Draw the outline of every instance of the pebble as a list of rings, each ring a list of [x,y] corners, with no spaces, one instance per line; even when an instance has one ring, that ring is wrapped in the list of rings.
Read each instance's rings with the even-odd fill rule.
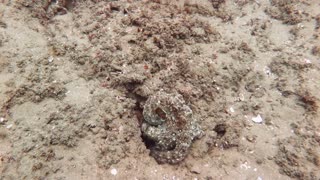
[[[257,158],[256,163],[260,165],[263,164],[264,160],[262,159],[258,159]]]
[[[193,165],[190,170],[190,172],[196,174],[200,174],[201,168],[199,166],[195,165]]]

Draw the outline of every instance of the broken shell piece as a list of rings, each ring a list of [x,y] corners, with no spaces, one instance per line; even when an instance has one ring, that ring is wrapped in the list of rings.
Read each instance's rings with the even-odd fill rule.
[[[110,172],[111,174],[115,176],[116,174],[117,176],[118,171],[117,173],[117,169],[113,168],[112,168]]]
[[[243,94],[239,94],[238,100],[240,101],[244,101],[245,99],[245,98]]]
[[[5,123],[5,119],[2,117],[0,117],[0,124],[4,124]]]
[[[50,63],[53,62],[54,58],[50,56],[48,59],[49,64]]]
[[[8,129],[10,129],[13,125],[14,124],[10,124],[5,127]]]
[[[305,58],[304,61],[304,63],[309,64],[311,64],[312,63],[310,59]]]
[[[270,76],[272,73],[271,74],[271,69],[269,67],[265,66],[263,70],[266,75]]]
[[[256,123],[262,123],[263,121],[262,117],[261,117],[259,113],[256,117],[252,117],[252,121]]]

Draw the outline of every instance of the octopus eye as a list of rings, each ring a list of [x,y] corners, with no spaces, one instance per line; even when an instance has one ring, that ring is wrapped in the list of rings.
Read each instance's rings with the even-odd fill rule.
[[[166,119],[166,114],[162,109],[158,107],[158,108],[155,109],[155,113],[162,119]]]
[[[172,142],[169,144],[168,145],[167,150],[170,151],[175,150],[175,149],[177,145],[175,141],[173,142]]]

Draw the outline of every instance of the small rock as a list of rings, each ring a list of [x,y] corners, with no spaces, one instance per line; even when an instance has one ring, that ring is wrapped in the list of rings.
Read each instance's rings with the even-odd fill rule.
[[[264,163],[264,159],[258,159],[257,158],[256,163],[260,165]]]
[[[40,170],[43,166],[43,165],[40,161],[39,163],[35,163],[32,168],[32,171]]]
[[[196,174],[200,174],[201,169],[200,168],[199,166],[195,165],[194,165],[190,168],[190,172]]]

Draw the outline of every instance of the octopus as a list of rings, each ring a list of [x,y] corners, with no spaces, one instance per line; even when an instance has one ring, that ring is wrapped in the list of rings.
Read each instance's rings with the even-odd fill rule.
[[[193,117],[193,113],[190,107],[186,105],[182,95],[177,93],[169,94],[163,91],[160,91],[149,97],[144,106],[143,113],[143,121],[141,127],[142,134],[145,139],[153,145],[150,148],[150,154],[158,163],[163,164],[161,163],[177,164],[185,159],[194,140],[195,139],[200,137],[202,133],[201,128]]]

